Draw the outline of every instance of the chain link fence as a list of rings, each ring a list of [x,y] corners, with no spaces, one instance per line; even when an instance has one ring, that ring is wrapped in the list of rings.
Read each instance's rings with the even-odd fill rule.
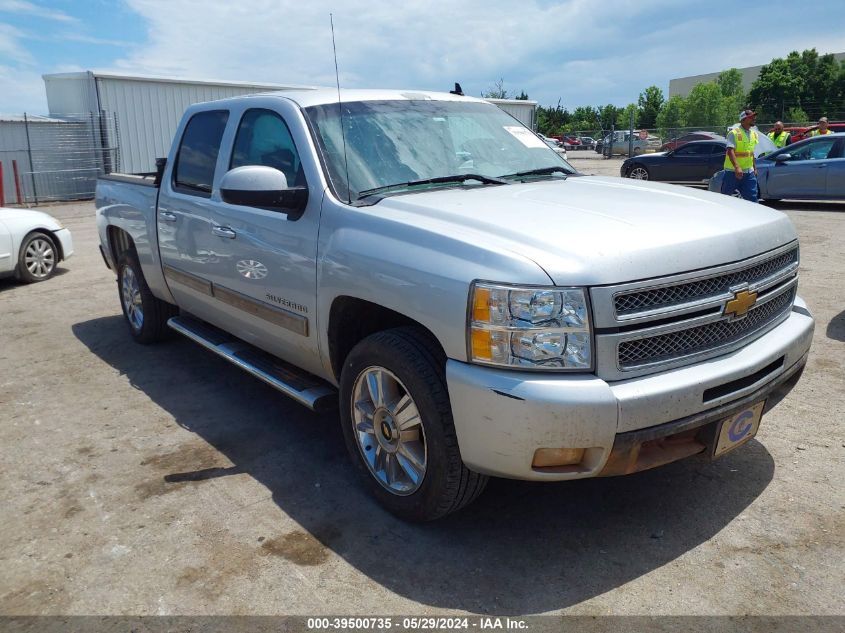
[[[46,202],[90,199],[94,197],[97,176],[121,169],[117,120],[115,113],[70,114],[52,118],[30,115],[0,116],[0,206],[16,204],[25,205]]]

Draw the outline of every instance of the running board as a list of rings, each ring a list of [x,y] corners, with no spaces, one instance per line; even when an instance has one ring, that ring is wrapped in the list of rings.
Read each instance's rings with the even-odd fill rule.
[[[170,318],[167,323],[170,328],[192,340],[305,406],[317,412],[329,411],[337,407],[337,390],[328,383],[245,342],[209,324],[194,318],[182,315]]]

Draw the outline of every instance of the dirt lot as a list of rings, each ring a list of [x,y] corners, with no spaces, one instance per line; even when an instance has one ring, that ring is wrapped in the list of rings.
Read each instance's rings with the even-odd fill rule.
[[[410,614],[456,612],[499,614],[842,614],[845,507],[845,205],[782,203],[802,237],[802,292],[818,321],[807,372],[793,393],[765,418],[756,441],[715,463],[688,461],[630,477],[547,485],[496,480],[469,510],[431,525],[406,525],[383,512],[355,483],[335,417],[315,415],[184,339],[146,348],[132,343],[120,316],[114,277],[99,258],[92,203],[47,208],[73,231],[77,252],[54,279],[31,287],[0,280],[0,526],[4,544],[0,552],[0,614]],[[618,162],[575,156],[571,159],[586,173],[618,173]]]

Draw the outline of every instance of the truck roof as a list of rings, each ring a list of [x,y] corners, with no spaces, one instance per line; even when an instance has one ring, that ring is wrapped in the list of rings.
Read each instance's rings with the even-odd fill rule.
[[[340,99],[344,102],[369,101],[404,100],[470,101],[482,103],[487,103],[483,99],[465,96],[461,96],[445,92],[409,90],[367,89],[340,89]],[[338,103],[338,90],[334,88],[317,88],[300,90],[284,90],[252,94],[229,98],[213,102],[217,104],[223,104],[227,102],[260,97],[277,97],[290,100],[296,103],[301,107]]]

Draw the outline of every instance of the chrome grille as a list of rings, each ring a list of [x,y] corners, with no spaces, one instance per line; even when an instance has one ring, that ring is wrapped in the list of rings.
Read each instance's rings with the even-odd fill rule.
[[[728,345],[751,335],[774,321],[792,306],[796,292],[795,287],[791,286],[772,299],[750,310],[745,318],[738,320],[724,319],[696,327],[645,338],[621,342],[618,347],[618,366],[623,369],[667,361],[681,357],[689,356]]]
[[[727,292],[731,287],[741,283],[755,284],[798,262],[798,247],[795,248],[758,264],[713,277],[673,285],[621,294],[614,296],[614,307],[617,315],[626,315],[688,303]]]

